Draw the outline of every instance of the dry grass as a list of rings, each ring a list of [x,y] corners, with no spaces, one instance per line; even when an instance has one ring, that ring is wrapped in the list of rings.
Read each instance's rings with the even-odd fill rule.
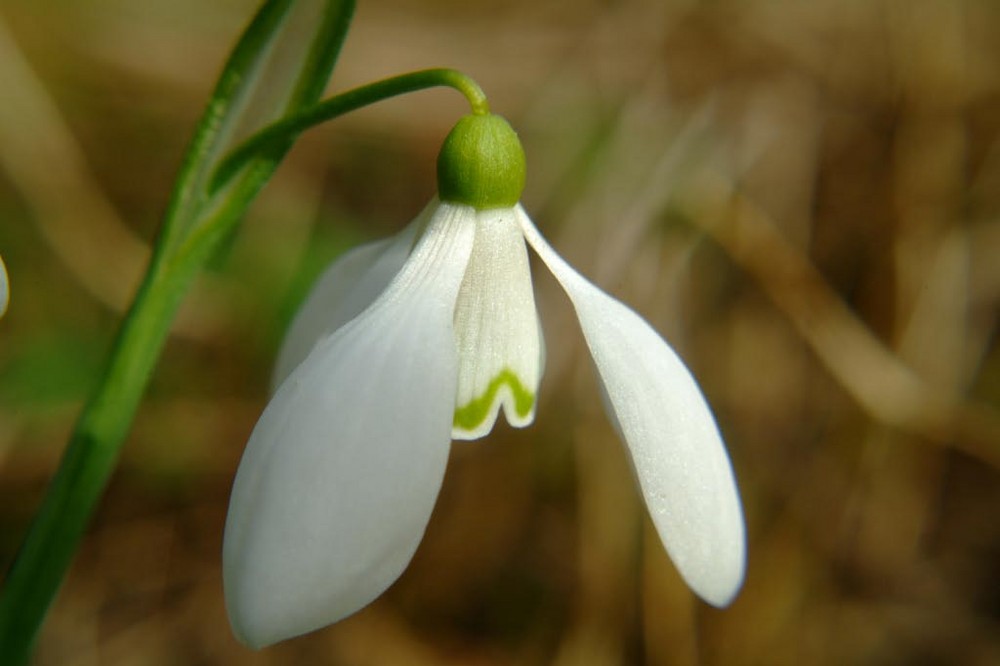
[[[399,228],[432,193],[435,150],[462,107],[455,95],[438,91],[388,103],[308,134],[247,218],[243,232],[189,299],[109,491],[40,639],[37,664],[687,664],[1000,663],[1000,351],[996,338],[1000,276],[1000,9],[986,0],[764,2],[408,2],[363,2],[335,79],[336,88],[422,66],[456,66],[475,76],[526,141],[530,173],[525,202],[553,243],[579,268],[644,314],[687,359],[719,417],[740,481],[750,533],[746,588],[731,608],[718,612],[694,600],[672,569],[635,493],[625,456],[606,422],[569,308],[548,277],[537,280],[550,353],[537,424],[524,432],[502,427],[484,442],[456,445],[441,498],[424,543],[402,580],[370,608],[330,629],[251,655],[232,640],[222,607],[219,555],[229,484],[246,437],[262,407],[274,345],[308,276],[346,245]],[[0,250],[11,272],[12,304],[0,327],[0,561],[9,561],[55,465],[73,418],[138,275],[187,137],[228,46],[255,4],[111,0],[78,5],[48,1],[6,3],[0,13]]]

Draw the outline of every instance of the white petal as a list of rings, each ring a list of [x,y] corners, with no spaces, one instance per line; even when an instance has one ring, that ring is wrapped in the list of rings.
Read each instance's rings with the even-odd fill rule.
[[[490,433],[502,405],[508,423],[517,427],[527,426],[534,421],[537,390],[543,366],[541,330],[535,306],[530,270],[524,239],[513,209],[494,209],[478,212],[474,245],[456,306],[455,331],[459,357],[459,369],[453,437],[457,439],[475,439]]]
[[[347,251],[333,262],[317,280],[289,327],[279,351],[272,380],[272,391],[276,389],[306,357],[318,341],[355,317],[374,301],[399,271],[409,254],[418,233],[425,225],[429,217],[437,208],[437,201],[432,201],[411,223],[395,236],[362,245]]]
[[[611,417],[628,446],[650,515],[666,548],[684,579],[699,596],[715,606],[727,606],[742,585],[745,566],[745,525],[731,465],[710,409],[687,368],[660,336],[637,314],[587,281],[569,265],[544,240],[521,208],[518,215],[526,238],[565,289],[573,303],[604,388]]]
[[[9,294],[8,277],[5,265],[1,256],[0,259],[0,318],[4,315],[7,309],[9,300]]]
[[[452,324],[454,305],[475,232],[467,210],[441,206],[408,261],[384,293],[365,312],[320,342],[278,390],[252,433],[235,479],[225,531],[223,551],[226,605],[235,635],[250,647],[260,647],[319,628],[354,613],[380,595],[403,571],[422,537],[440,486],[449,450],[457,365]]]

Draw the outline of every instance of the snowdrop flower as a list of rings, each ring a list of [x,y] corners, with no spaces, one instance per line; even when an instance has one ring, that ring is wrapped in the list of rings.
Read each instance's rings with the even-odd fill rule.
[[[525,242],[538,254],[572,300],[604,392],[607,412],[628,448],[639,485],[658,533],[682,576],[699,596],[715,606],[727,606],[741,586],[744,573],[744,523],[731,466],[710,410],[686,367],[659,335],[637,314],[584,279],[547,244],[518,202],[524,183],[524,153],[513,129],[499,116],[477,115],[464,117],[447,137],[438,160],[439,196],[398,236],[355,248],[334,262],[317,283],[289,330],[277,361],[275,393],[251,435],[235,479],[224,536],[224,582],[228,613],[236,636],[255,649],[338,621],[370,603],[395,581],[408,564],[422,538],[443,479],[451,440],[481,438],[491,430],[501,408],[508,423],[521,428],[533,422],[544,355]]]

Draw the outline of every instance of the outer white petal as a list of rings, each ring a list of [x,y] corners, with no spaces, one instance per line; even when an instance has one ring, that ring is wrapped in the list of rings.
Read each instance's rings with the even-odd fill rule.
[[[455,332],[459,356],[459,369],[453,437],[457,439],[475,439],[490,433],[502,405],[508,423],[517,427],[527,426],[534,420],[537,390],[543,366],[542,337],[535,304],[526,246],[513,209],[492,209],[477,213],[475,242],[456,305]]]
[[[730,461],[709,408],[689,371],[669,346],[640,316],[584,279],[550,247],[519,206],[519,215],[524,235],[567,292],[575,308],[604,388],[609,415],[627,444],[650,515],[667,550],[685,580],[699,596],[715,606],[727,606],[742,585],[745,566],[745,530],[743,516]]]
[[[338,257],[319,277],[291,323],[279,351],[272,380],[272,391],[276,389],[308,355],[318,341],[355,317],[374,301],[399,271],[412,249],[418,231],[422,229],[430,216],[437,208],[436,199],[428,205],[415,220],[395,236],[358,246]]]
[[[443,205],[436,213],[409,260],[384,293],[367,310],[318,344],[282,385],[255,426],[236,476],[225,530],[223,552],[226,605],[235,635],[247,645],[257,648],[319,628],[355,612],[380,595],[403,571],[422,537],[440,486],[449,450],[457,364],[452,325],[454,305],[473,239],[472,211]]]
[[[8,277],[5,265],[1,256],[0,259],[0,318],[4,315],[7,309],[9,301],[9,294]]]

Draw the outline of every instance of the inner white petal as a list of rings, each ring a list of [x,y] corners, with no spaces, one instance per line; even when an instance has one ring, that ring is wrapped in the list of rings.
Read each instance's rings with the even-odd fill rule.
[[[507,422],[516,427],[524,427],[534,421],[537,391],[544,363],[541,330],[535,305],[529,264],[524,238],[512,209],[494,209],[478,212],[474,245],[457,301],[454,322],[459,364],[455,419],[453,433],[454,439],[475,439],[490,433],[502,406]]]

